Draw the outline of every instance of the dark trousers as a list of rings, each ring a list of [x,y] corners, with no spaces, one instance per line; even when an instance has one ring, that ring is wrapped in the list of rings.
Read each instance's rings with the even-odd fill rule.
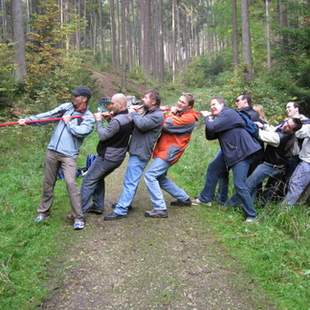
[[[113,162],[105,159],[100,156],[97,156],[87,173],[84,177],[83,182],[81,188],[81,194],[82,212],[86,213],[91,206],[90,202],[92,197],[94,203],[93,207],[99,209],[99,210],[104,208],[105,186],[105,177],[111,173],[117,168],[121,165],[122,161]]]

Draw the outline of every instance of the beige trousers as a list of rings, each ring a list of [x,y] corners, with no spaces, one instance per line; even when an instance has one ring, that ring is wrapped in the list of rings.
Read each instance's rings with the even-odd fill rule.
[[[44,171],[43,190],[40,205],[37,210],[39,214],[40,213],[48,215],[53,202],[53,197],[54,189],[57,178],[57,172],[60,166],[62,167],[66,184],[70,199],[72,211],[72,214],[75,219],[83,219],[83,215],[81,210],[80,193],[77,187],[76,182],[76,163],[75,159],[56,152],[54,151],[48,150],[46,154]]]

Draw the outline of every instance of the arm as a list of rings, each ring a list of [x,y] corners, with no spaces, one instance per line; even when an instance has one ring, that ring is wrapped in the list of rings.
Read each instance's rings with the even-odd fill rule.
[[[120,125],[118,121],[116,119],[112,119],[107,126],[108,127],[103,127],[102,123],[101,122],[97,122],[97,132],[100,140],[103,141],[107,140],[115,135],[120,129]]]
[[[192,114],[187,114],[179,115],[171,114],[165,118],[163,126],[163,131],[169,133],[174,134],[178,134],[191,133],[195,126],[195,122],[197,121],[196,117]]]
[[[90,133],[92,132],[94,126],[95,120],[91,112],[88,113],[83,115],[82,121],[79,125],[77,120],[73,120],[67,123],[66,124],[67,128],[68,128],[72,135],[82,138],[86,136]]]
[[[134,124],[140,131],[145,132],[149,131],[159,126],[163,121],[163,114],[153,113],[147,114],[143,116],[138,113],[134,112],[130,113],[130,114],[134,123]]]
[[[280,143],[280,137],[278,133],[277,132],[273,132],[265,130],[259,129],[259,139],[268,144],[275,147],[278,147]]]
[[[238,127],[244,127],[244,123],[240,116],[234,111],[230,109],[226,109],[228,110],[223,110],[217,117],[207,116],[205,119],[206,130],[213,133],[217,133],[231,129]]]
[[[310,137],[310,124],[305,124],[301,127],[302,128],[295,133],[295,134],[297,138],[301,139],[305,138]]]

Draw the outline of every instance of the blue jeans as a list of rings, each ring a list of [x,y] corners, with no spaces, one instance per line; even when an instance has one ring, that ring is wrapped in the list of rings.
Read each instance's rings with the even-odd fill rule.
[[[253,200],[251,196],[250,189],[247,184],[247,176],[250,164],[250,159],[246,159],[239,162],[233,166],[231,168],[233,174],[234,186],[237,197],[242,203],[242,207],[246,217],[255,218],[256,216],[256,211],[253,205]]]
[[[167,209],[165,201],[161,189],[165,190],[167,192],[172,196],[179,200],[184,201],[190,198],[189,197],[184,190],[180,188],[173,182],[167,178],[167,172],[171,165],[170,163],[159,158],[155,158],[152,163],[149,167],[145,174],[144,178],[146,186],[148,190],[150,196],[153,209],[161,210],[165,210]]]
[[[210,202],[213,200],[216,187],[219,180],[222,179],[222,186],[220,186],[220,200],[226,200],[227,196],[228,185],[227,183],[228,179],[227,174],[227,167],[226,167],[222,151],[220,150],[216,155],[214,159],[212,160],[208,166],[205,183],[204,187],[202,191],[198,197],[200,201],[205,203]],[[226,177],[226,182],[224,181]],[[224,192],[222,191],[224,188]],[[226,190],[226,195],[225,193]]]
[[[90,207],[90,203],[91,197],[93,200],[93,207],[99,209],[97,210],[102,210],[104,207],[105,185],[105,177],[114,171],[118,167],[121,165],[122,161],[114,162],[105,159],[98,155],[95,160],[84,177],[81,188],[81,196],[82,212],[85,214]]]
[[[295,205],[299,198],[310,183],[310,163],[303,161],[301,161],[296,168],[293,173],[289,182],[288,193],[287,193],[283,202],[289,205]]]
[[[281,173],[283,170],[278,168],[275,166],[264,162],[256,167],[256,168],[251,175],[247,178],[246,183],[249,189],[252,199],[253,203],[255,202],[256,190],[259,184],[261,184],[265,178],[269,177],[273,177]],[[235,194],[228,200],[226,205],[229,206],[234,206],[238,205],[239,201],[239,197]]]
[[[124,177],[123,186],[123,190],[115,207],[114,212],[119,215],[126,215],[128,212],[128,207],[131,205],[141,178],[143,174],[144,169],[149,161],[141,160],[137,155],[130,155],[126,172]]]

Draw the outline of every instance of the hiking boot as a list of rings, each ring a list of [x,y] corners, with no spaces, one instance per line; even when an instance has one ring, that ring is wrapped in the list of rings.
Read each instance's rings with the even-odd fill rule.
[[[158,218],[166,218],[168,217],[168,213],[167,210],[159,210],[153,209],[149,211],[147,211],[144,213],[145,217]]]
[[[79,219],[75,219],[74,222],[73,226],[74,230],[82,230],[85,226],[85,224],[83,220]]]
[[[174,201],[171,201],[170,205],[173,206],[188,206],[188,207],[192,205],[192,200],[191,202],[190,198],[186,199],[188,200],[182,201],[178,199]]]
[[[68,213],[66,216],[66,220],[70,222],[73,222],[74,220],[75,219],[73,214],[72,213]]]
[[[127,215],[120,215],[112,211],[112,212],[108,214],[105,217],[104,215],[104,220],[107,221],[117,220],[123,218],[127,217]]]
[[[256,218],[251,217],[247,217],[245,221],[245,223],[250,224],[258,223]]]
[[[34,220],[35,223],[41,223],[47,220],[49,216],[45,214],[41,213],[40,212]]]

